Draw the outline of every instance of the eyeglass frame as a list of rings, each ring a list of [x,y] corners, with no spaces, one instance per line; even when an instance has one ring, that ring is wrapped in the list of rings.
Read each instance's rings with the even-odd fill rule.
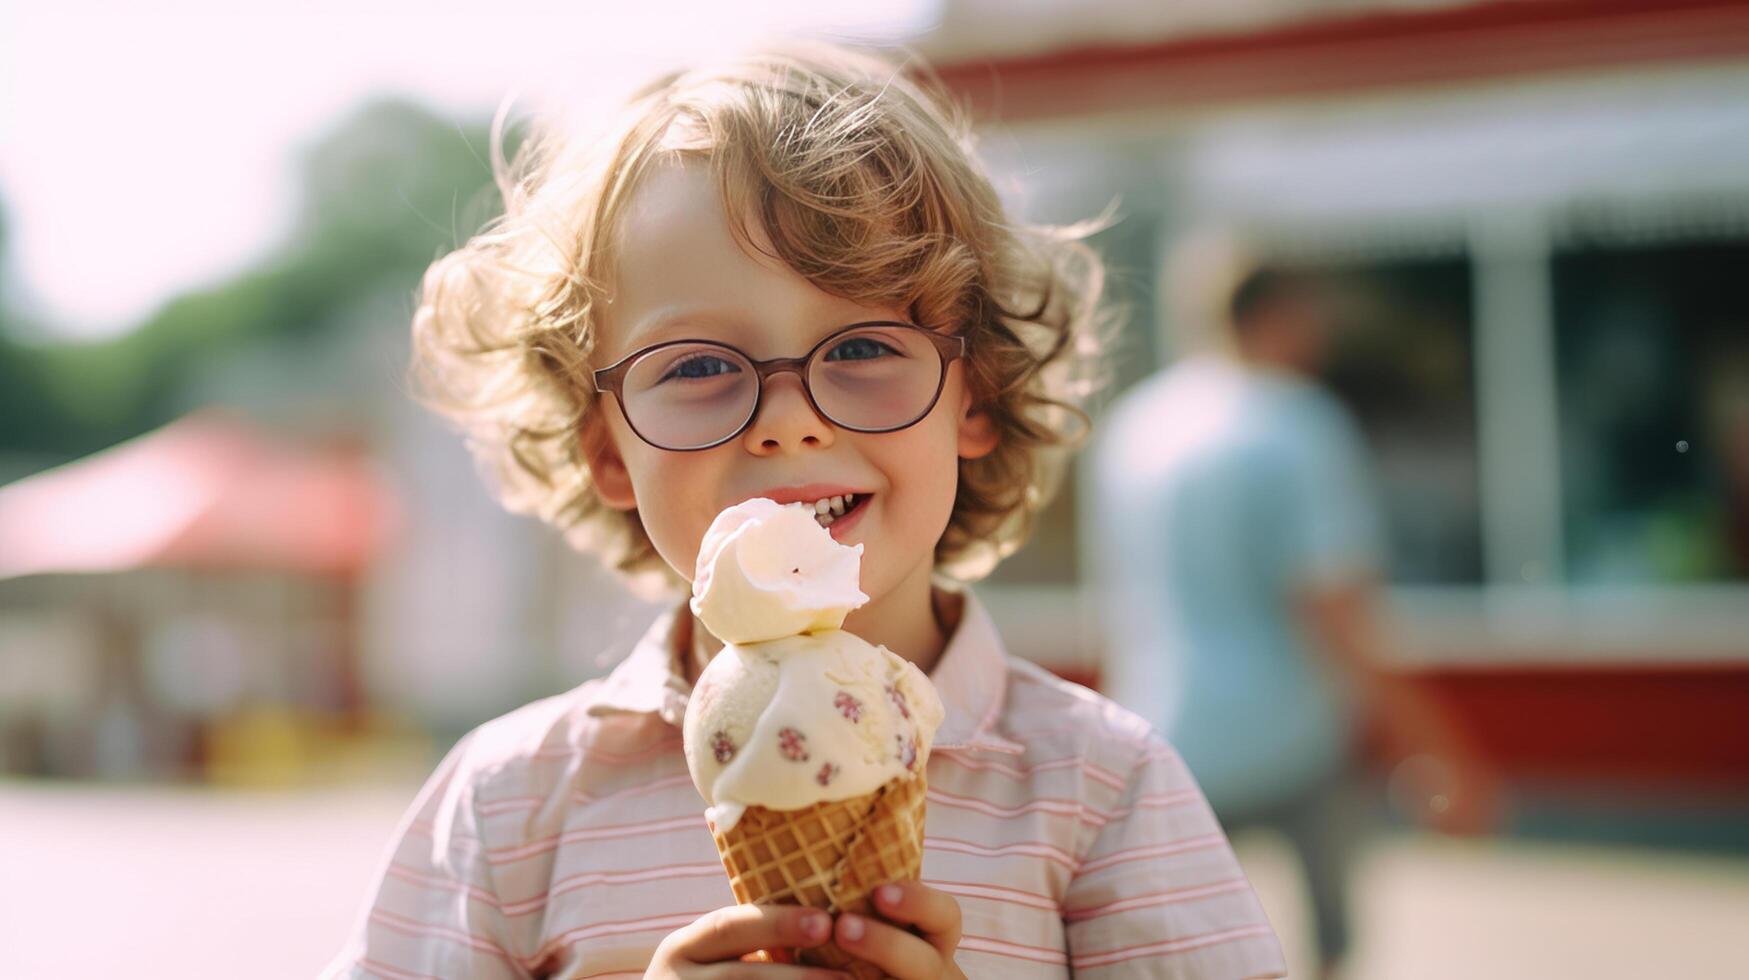
[[[762,408],[766,379],[785,372],[796,374],[808,404],[818,417],[849,431],[871,434],[895,432],[911,427],[929,415],[939,401],[951,362],[967,356],[967,342],[963,335],[943,334],[914,323],[888,320],[872,320],[853,323],[839,328],[820,340],[802,356],[758,360],[730,343],[700,338],[678,339],[659,343],[632,352],[609,366],[591,373],[597,392],[611,394],[630,428],[645,443],[662,451],[691,452],[712,449],[729,442],[744,433],[758,417]],[[752,408],[747,417],[728,435],[707,445],[677,449],[658,444],[640,431],[626,408],[623,391],[625,377],[637,360],[663,349],[688,344],[713,346],[733,352],[753,366],[756,385]],[[935,348],[940,362],[937,385],[927,404],[914,419],[900,425],[881,428],[866,428],[844,424],[822,409],[815,399],[807,373],[808,365],[820,351],[845,334],[870,327],[905,327],[921,333]]]

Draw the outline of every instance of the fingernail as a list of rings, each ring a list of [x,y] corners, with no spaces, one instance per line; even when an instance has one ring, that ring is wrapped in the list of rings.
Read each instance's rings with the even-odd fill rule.
[[[898,904],[901,898],[901,889],[895,885],[884,885],[877,889],[877,897],[883,904],[892,905]]]
[[[805,916],[802,922],[802,930],[809,939],[821,939],[825,937],[829,929],[829,920],[825,915],[816,913]]]
[[[853,941],[861,940],[865,931],[865,925],[861,918],[854,916],[846,916],[841,920],[844,938]]]

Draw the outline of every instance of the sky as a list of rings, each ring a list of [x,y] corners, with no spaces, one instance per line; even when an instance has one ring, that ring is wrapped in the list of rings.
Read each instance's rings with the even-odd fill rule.
[[[405,94],[441,110],[485,116],[513,89],[536,100],[564,85],[579,109],[613,96],[665,64],[774,30],[819,32],[870,40],[913,37],[933,22],[937,0],[693,3],[670,0],[535,2],[531,0],[393,0],[389,2],[160,0],[148,5],[72,1],[0,0],[0,208],[4,211],[8,250],[0,276],[8,307],[24,309],[61,339],[98,339],[127,330],[180,291],[217,282],[260,259],[294,223],[297,151],[361,101],[382,94]]]

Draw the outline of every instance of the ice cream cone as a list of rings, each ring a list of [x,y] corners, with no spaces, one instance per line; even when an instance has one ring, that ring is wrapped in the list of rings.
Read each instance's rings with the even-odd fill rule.
[[[887,882],[918,879],[922,863],[926,783],[920,772],[916,777],[891,780],[875,792],[841,801],[824,802],[796,811],[778,811],[756,806],[748,808],[735,825],[725,832],[712,831],[735,897],[741,904],[793,904],[821,908],[835,915],[842,912],[871,913],[873,889]],[[879,980],[882,971],[849,955],[834,944],[794,951],[773,951],[768,958],[841,969],[860,979]]]
[[[707,806],[707,817],[735,898],[742,904],[801,905],[838,913],[872,913],[871,892],[881,884],[918,878],[922,862],[927,760],[945,709],[927,676],[914,664],[841,628],[848,614],[868,600],[859,587],[861,545],[840,545],[817,520],[822,512],[755,497],[719,513],[701,546],[691,609],[723,644],[693,685],[682,727],[689,773]],[[747,958],[825,966],[864,980],[879,980],[882,972],[830,943],[817,948],[767,950]]]

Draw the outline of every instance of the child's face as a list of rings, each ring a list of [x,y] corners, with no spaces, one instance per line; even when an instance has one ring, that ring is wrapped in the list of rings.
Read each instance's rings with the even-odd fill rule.
[[[862,589],[877,601],[901,582],[931,572],[936,543],[949,521],[957,489],[957,459],[986,455],[997,441],[986,415],[973,412],[960,359],[949,362],[940,398],[925,418],[900,431],[875,434],[844,430],[814,413],[796,373],[771,376],[754,419],[740,435],[711,449],[683,452],[655,448],[636,436],[614,398],[601,396],[584,433],[589,462],[603,500],[620,509],[636,509],[659,554],[690,581],[702,537],[718,512],[741,501],[811,486],[808,498],[848,493],[870,496],[853,518],[837,522],[831,532],[841,543],[863,543]],[[604,316],[592,368],[602,368],[658,342],[682,339],[712,340],[736,346],[754,359],[801,356],[834,330],[863,320],[909,320],[904,309],[872,307],[828,294],[776,259],[750,255],[734,242],[713,176],[700,164],[662,166],[647,174],[629,202],[616,239],[614,297]]]

